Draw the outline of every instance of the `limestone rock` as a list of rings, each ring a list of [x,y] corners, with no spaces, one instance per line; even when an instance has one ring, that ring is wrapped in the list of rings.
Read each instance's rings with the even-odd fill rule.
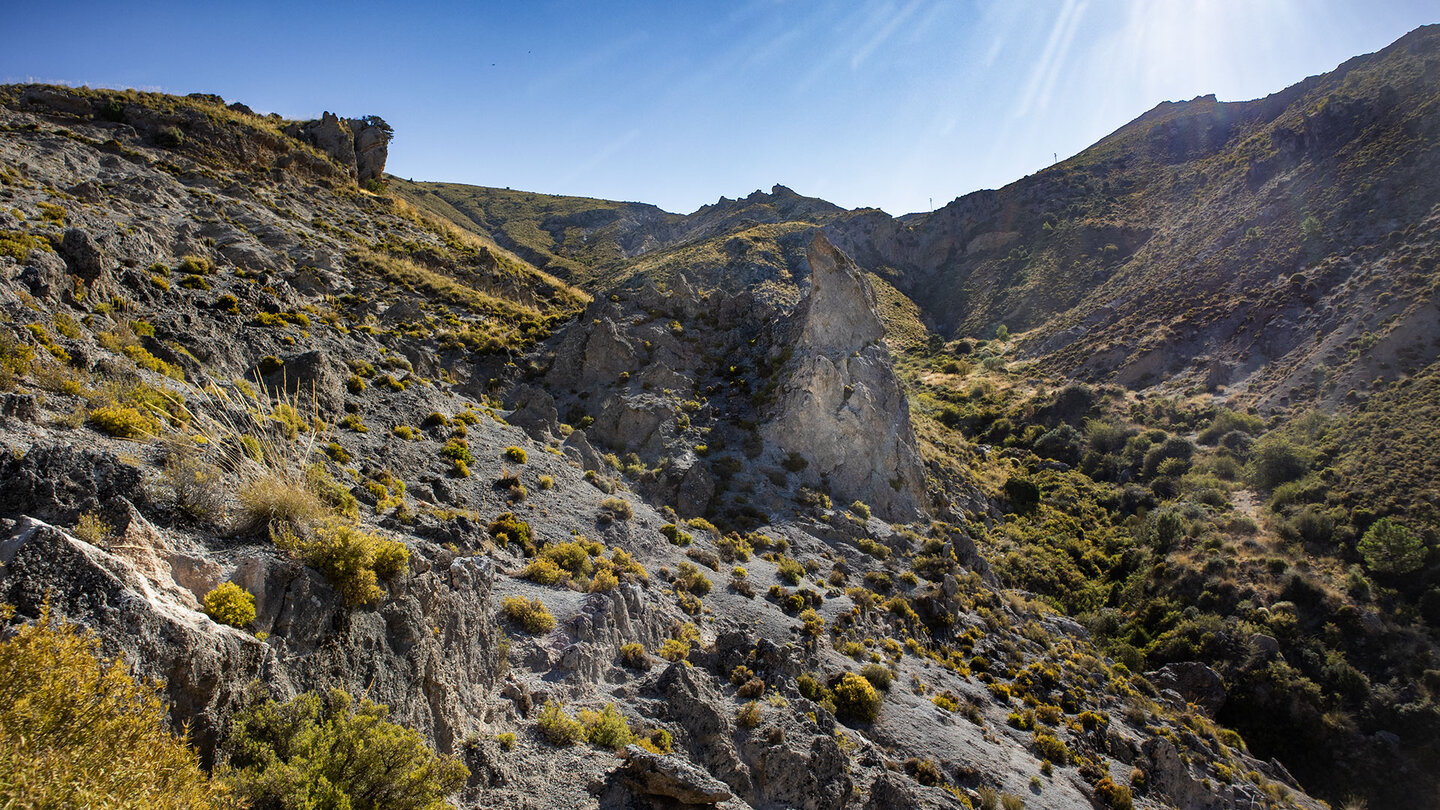
[[[89,233],[79,228],[71,228],[66,231],[59,248],[71,274],[82,280],[90,294],[102,299],[113,295],[118,291],[115,280],[109,269],[113,259]]]
[[[804,474],[814,483],[826,482],[837,501],[865,500],[883,518],[897,522],[916,518],[924,499],[924,478],[906,398],[896,377],[888,349],[879,341],[883,334],[873,292],[853,262],[817,233],[808,250],[812,274],[811,293],[799,306],[792,326],[793,357],[773,415],[761,434],[782,452],[798,452],[810,462]]]
[[[685,805],[710,805],[730,799],[733,794],[725,784],[699,768],[677,757],[654,754],[636,745],[629,745],[625,752],[626,763],[618,770],[620,778],[635,792],[667,798]]]
[[[278,390],[283,389],[287,395],[298,397],[304,404],[313,395],[316,406],[323,416],[339,412],[344,406],[345,382],[349,373],[344,365],[325,352],[315,350],[285,359],[282,369],[264,378],[268,387]]]

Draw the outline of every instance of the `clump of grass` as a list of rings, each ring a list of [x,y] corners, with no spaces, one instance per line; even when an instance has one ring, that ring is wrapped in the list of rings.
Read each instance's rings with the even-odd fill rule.
[[[72,532],[75,537],[85,542],[98,547],[105,547],[113,534],[113,527],[94,512],[88,511],[80,515]]]
[[[527,459],[527,454],[525,450],[517,446],[510,446],[505,449],[503,453],[504,458],[515,463],[522,464],[526,463]]]
[[[600,504],[601,517],[609,521],[620,520],[630,520],[633,516],[633,508],[628,501],[617,497],[606,497]]]

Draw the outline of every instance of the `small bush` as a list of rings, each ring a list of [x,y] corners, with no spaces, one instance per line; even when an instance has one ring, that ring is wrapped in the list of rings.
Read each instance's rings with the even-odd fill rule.
[[[276,534],[277,545],[301,558],[306,564],[321,572],[342,597],[348,606],[357,606],[376,601],[384,595],[377,580],[392,579],[408,569],[409,551],[401,542],[386,539],[348,524],[337,518],[323,520],[316,528],[311,539],[301,539],[285,526]]]
[[[550,633],[557,625],[556,620],[541,600],[518,597],[508,597],[503,600],[503,609],[507,617],[524,631],[531,634]]]
[[[890,689],[892,674],[888,668],[880,664],[872,663],[862,666],[861,675],[877,689],[882,691]]]
[[[862,501],[856,500],[849,506],[849,511],[861,519],[868,521],[871,516],[871,510],[869,506]]]
[[[1068,763],[1070,756],[1070,752],[1067,746],[1055,736],[1043,731],[1035,731],[1032,738],[1037,752],[1043,759],[1062,766]]]
[[[805,574],[803,566],[797,561],[790,557],[780,556],[776,559],[777,569],[777,577],[791,585],[798,585]]]
[[[293,526],[303,526],[318,520],[326,509],[314,492],[293,476],[274,473],[266,473],[253,476],[242,484],[237,494],[240,506],[239,527],[243,532],[274,524],[287,523]]]
[[[742,706],[737,712],[736,717],[737,724],[743,728],[750,729],[758,727],[763,719],[763,715],[757,701],[749,701]]]
[[[615,497],[608,497],[602,501],[599,508],[603,517],[609,520],[630,520],[633,516],[633,507],[626,500]]]
[[[118,438],[136,440],[153,437],[160,431],[160,424],[152,417],[130,406],[118,405],[105,405],[90,410],[89,421],[103,432]]]
[[[585,727],[565,711],[561,703],[554,700],[545,702],[537,719],[537,726],[541,732],[552,745],[563,746],[572,745],[585,739]]]
[[[227,746],[236,791],[258,808],[333,808],[423,810],[444,806],[443,797],[462,788],[470,773],[456,758],[432,752],[417,732],[388,721],[388,707],[363,699],[358,702],[342,690],[332,690],[325,698],[309,692],[283,704],[270,700],[237,714]]]
[[[623,644],[620,650],[620,658],[622,665],[628,668],[644,671],[650,669],[651,662],[643,644],[636,642]]]
[[[599,713],[583,709],[580,713],[580,721],[585,730],[585,739],[592,744],[611,750],[617,751],[634,742],[634,735],[624,717],[612,703],[606,705]]]
[[[85,512],[80,515],[72,532],[75,537],[91,545],[103,547],[107,544],[113,533],[113,527],[93,512]]]
[[[693,541],[693,537],[673,523],[668,523],[661,526],[659,531],[671,544],[682,547],[690,545]]]
[[[520,547],[526,554],[534,554],[532,531],[528,523],[518,518],[512,513],[508,512],[499,515],[493,520],[486,531],[504,548],[513,543]]]
[[[537,484],[540,490],[545,491],[553,489],[554,485],[554,480],[552,476],[548,475],[540,475],[537,480]]]
[[[671,754],[673,748],[673,736],[664,729],[655,729],[641,739],[639,744],[646,750],[659,755]]]
[[[668,661],[677,662],[687,659],[690,652],[690,644],[684,640],[672,638],[664,641],[659,652],[660,657]]]
[[[678,572],[674,583],[677,590],[683,590],[697,596],[704,596],[712,590],[713,584],[692,562],[681,562],[677,567]]]
[[[515,748],[517,740],[516,735],[512,732],[503,732],[495,735],[495,739],[501,750],[507,752],[511,751]]]
[[[837,714],[841,719],[869,722],[877,718],[882,698],[867,679],[853,672],[845,672],[832,688]]]
[[[1103,777],[1095,786],[1095,796],[1113,810],[1130,810],[1133,806],[1133,800],[1131,792],[1128,787],[1115,784],[1108,775]]]
[[[523,464],[527,462],[527,454],[525,450],[517,446],[510,446],[505,449],[503,453],[504,458],[514,463]]]
[[[233,582],[223,582],[204,596],[203,603],[205,611],[216,622],[238,628],[245,628],[256,618],[255,596]]]

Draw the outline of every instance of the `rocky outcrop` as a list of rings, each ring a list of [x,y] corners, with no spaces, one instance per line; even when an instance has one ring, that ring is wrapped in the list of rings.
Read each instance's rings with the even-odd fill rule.
[[[1146,677],[1164,692],[1173,692],[1183,703],[1194,704],[1212,716],[1224,705],[1227,695],[1223,679],[1214,669],[1200,662],[1191,661],[1168,664],[1157,671],[1146,673]]]
[[[881,341],[884,331],[877,310],[875,294],[854,263],[818,232],[808,249],[812,288],[793,318],[790,338],[781,345],[793,352],[774,412],[761,434],[783,453],[798,453],[809,462],[804,473],[813,485],[826,485],[837,501],[865,501],[888,521],[905,521],[917,517],[924,499],[924,478],[906,398],[893,369],[890,353]]]
[[[636,745],[629,745],[625,752],[626,763],[616,771],[616,777],[633,792],[652,797],[657,797],[688,807],[712,806],[731,798],[733,794],[726,785],[699,768],[677,757],[654,754]]]
[[[362,184],[382,178],[388,153],[388,145],[393,133],[388,124],[378,117],[372,116],[356,119],[342,119],[327,111],[321,119],[293,124],[286,129],[287,134],[305,141],[334,159]]]

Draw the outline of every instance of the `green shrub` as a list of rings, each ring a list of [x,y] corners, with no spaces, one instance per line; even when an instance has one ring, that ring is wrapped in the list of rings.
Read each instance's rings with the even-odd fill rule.
[[[763,720],[763,715],[758,702],[752,700],[744,704],[737,711],[736,718],[737,724],[743,728],[750,729],[758,727]]]
[[[238,628],[242,628],[254,621],[256,615],[255,596],[233,582],[223,582],[204,596],[203,603],[205,611],[216,622]]]
[[[607,705],[599,712],[581,710],[579,719],[585,730],[585,739],[592,744],[611,750],[618,751],[635,741],[634,735],[624,717],[612,703]]]
[[[686,561],[678,564],[677,568],[678,572],[674,583],[677,590],[682,590],[700,596],[708,594],[714,585],[693,563]]]
[[[650,666],[650,660],[643,644],[636,642],[623,644],[620,650],[620,658],[622,665],[632,669],[641,670],[648,670]]]
[[[213,266],[209,259],[200,256],[192,255],[187,255],[182,257],[180,262],[176,268],[178,272],[186,274],[205,275],[209,274],[213,272]]]
[[[659,755],[671,754],[673,748],[673,736],[664,729],[654,729],[641,739],[639,743],[646,750]]]
[[[1095,796],[1113,810],[1131,810],[1133,806],[1133,800],[1131,792],[1128,787],[1115,784],[1107,774],[1095,786]]]
[[[1037,752],[1043,759],[1062,766],[1068,763],[1070,756],[1070,751],[1064,743],[1050,733],[1043,731],[1035,731],[1032,737]]]
[[[871,516],[871,510],[869,506],[862,501],[856,500],[849,506],[849,511],[863,520],[868,520]]]
[[[91,545],[104,547],[113,534],[113,527],[94,512],[84,512],[78,518],[71,532],[75,537]]]
[[[880,664],[870,663],[863,666],[860,674],[877,689],[883,691],[889,689],[892,681],[892,673],[888,668]]]
[[[537,726],[541,732],[552,745],[563,746],[572,745],[584,739],[586,732],[584,726],[566,712],[559,701],[549,700],[543,706],[537,719]]]
[[[779,555],[776,560],[777,570],[777,577],[791,585],[799,585],[805,573],[803,566],[797,561],[792,558]]]
[[[471,451],[467,440],[458,438],[450,438],[441,449],[440,454],[444,457],[456,462],[468,464],[474,461],[474,457]]]
[[[513,543],[520,547],[526,554],[534,554],[531,526],[524,521],[519,519],[513,513],[507,512],[499,515],[491,523],[488,528],[488,532],[503,548]]]
[[[1311,456],[1308,451],[1297,446],[1284,437],[1270,434],[1257,441],[1252,449],[1248,472],[1250,481],[1256,487],[1269,490],[1287,482],[1299,479],[1310,469]]]
[[[882,698],[871,683],[861,675],[851,672],[845,672],[831,688],[836,706],[836,715],[844,720],[853,720],[865,722],[873,721],[877,717]]]
[[[409,441],[414,440],[419,440],[420,436],[419,432],[411,426],[402,424],[392,428],[392,434],[399,438]]]
[[[1381,518],[1369,527],[1356,547],[1369,569],[1377,573],[1399,575],[1409,574],[1419,569],[1425,562],[1428,552],[1423,538],[1390,518]]]
[[[89,421],[103,432],[118,438],[136,440],[153,437],[160,431],[160,424],[152,417],[130,406],[112,404],[94,408],[89,413]]]
[[[504,458],[514,463],[523,464],[527,462],[527,454],[525,450],[517,446],[510,446],[505,449],[503,453]]]
[[[504,598],[502,605],[503,609],[508,618],[527,633],[536,634],[548,633],[556,628],[556,621],[543,602],[537,599],[529,599],[517,596]]]
[[[236,714],[226,749],[237,793],[258,808],[348,808],[355,810],[430,810],[445,806],[442,798],[462,788],[470,772],[458,759],[432,752],[417,732],[388,721],[388,708],[363,698],[358,703],[344,691],[332,690],[325,698],[309,692],[283,704],[270,700]]]
[[[659,531],[671,544],[682,547],[690,545],[694,538],[688,533],[681,529],[676,524],[668,523],[661,526]]]
[[[384,594],[377,580],[392,579],[408,569],[409,549],[399,541],[389,540],[351,525],[337,518],[330,518],[319,522],[309,539],[301,539],[285,526],[276,535],[277,545],[301,558],[306,564],[321,572],[342,597],[347,605],[356,606],[371,603],[381,598]]]
[[[250,531],[279,524],[288,524],[292,526],[305,526],[319,519],[327,511],[318,496],[292,474],[280,472],[268,472],[252,476],[242,484],[237,494],[240,508],[237,524],[242,531]],[[256,446],[257,454],[263,455]]]
[[[157,687],[132,678],[123,662],[100,659],[97,639],[86,630],[54,620],[46,606],[36,623],[12,626],[13,634],[0,645],[0,806],[44,808],[81,807],[182,809],[229,807],[226,785],[210,778],[200,766],[198,755],[170,731],[169,714]],[[0,605],[0,623],[9,624],[14,610]]]

